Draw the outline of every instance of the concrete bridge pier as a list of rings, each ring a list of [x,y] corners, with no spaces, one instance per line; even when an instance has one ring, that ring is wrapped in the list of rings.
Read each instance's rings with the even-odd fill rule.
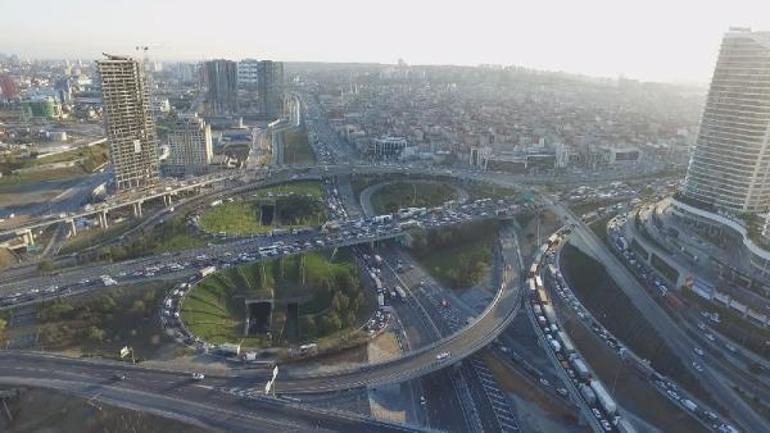
[[[136,218],[140,218],[142,215],[142,202],[136,202],[132,204],[132,206],[133,216]],[[164,203],[165,201],[165,195],[164,197]]]
[[[77,235],[77,228],[74,219],[70,219],[66,222],[70,224],[70,236],[73,237]]]
[[[108,227],[108,215],[107,211],[103,211],[98,214],[99,222],[99,224],[102,229],[107,229]]]
[[[170,194],[168,194],[163,196],[163,200],[165,208],[166,207],[170,207],[172,204],[172,199]]]

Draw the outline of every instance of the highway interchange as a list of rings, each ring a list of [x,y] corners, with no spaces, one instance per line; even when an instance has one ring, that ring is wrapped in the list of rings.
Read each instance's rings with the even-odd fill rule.
[[[600,260],[618,285],[648,320],[658,333],[675,353],[686,362],[693,357],[693,348],[697,346],[692,337],[685,332],[647,293],[636,278],[619,260],[584,222],[567,209],[552,202],[550,207],[561,215],[564,221],[575,224],[574,236],[578,236],[592,254]],[[701,382],[717,400],[726,399],[732,403],[724,406],[733,409],[736,422],[747,423],[746,431],[764,431],[769,424],[753,411],[747,403],[737,396],[730,386],[730,380],[736,380],[736,372],[729,368],[721,368],[708,364],[700,374],[706,379]]]
[[[0,383],[48,386],[82,396],[95,396],[119,405],[143,409],[229,431],[422,431],[428,420],[418,420],[419,427],[406,427],[348,413],[321,411],[291,400],[272,399],[258,395],[270,372],[261,370],[208,377],[204,383],[191,383],[188,372],[162,371],[102,361],[87,361],[36,353],[0,351]],[[499,288],[490,303],[475,318],[468,320],[470,313],[462,309],[449,313],[437,308],[442,289],[423,274],[410,280],[389,269],[389,279],[401,282],[409,291],[409,301],[397,307],[404,319],[411,349],[394,360],[345,368],[331,373],[314,374],[289,366],[281,371],[280,393],[299,395],[409,382],[417,389],[432,380],[437,389],[463,389],[489,399],[494,390],[474,391],[473,385],[456,383],[467,379],[448,373],[445,367],[468,357],[471,361],[462,368],[477,364],[472,357],[506,330],[522,305],[521,282],[523,261],[515,238],[497,253],[493,279]],[[517,208],[510,201],[483,201],[464,209],[449,208],[386,223],[361,218],[362,210],[345,198],[346,206],[348,218],[340,221],[339,236],[319,229],[280,236],[226,239],[206,247],[123,262],[65,269],[55,275],[33,276],[35,269],[28,267],[5,273],[0,281],[0,307],[20,304],[37,302],[45,298],[74,295],[103,288],[99,278],[106,274],[125,284],[157,279],[185,281],[203,267],[332,247],[363,244],[400,235],[406,230],[453,225],[476,219],[512,218]],[[422,166],[357,164],[349,146],[340,142],[311,102],[306,115],[319,165],[314,166],[261,168],[251,167],[250,172],[228,175],[222,188],[206,192],[204,197],[221,196],[288,179],[330,178],[339,180],[356,174],[395,173],[426,177],[476,180],[510,188],[536,184],[544,179],[524,179],[496,173],[427,168]],[[692,340],[648,297],[637,281],[580,220],[562,207],[546,198],[544,202],[566,222],[576,224],[576,233],[605,264],[618,283],[679,355],[688,360]],[[481,405],[484,416],[478,414],[479,408],[465,407],[464,396],[458,393],[449,407],[461,410],[468,431],[515,431],[515,421],[508,422],[494,404]],[[751,432],[768,425],[738,397],[729,404]],[[723,369],[715,372],[708,368],[706,385],[712,393],[723,398],[733,393],[725,379],[731,374]],[[410,260],[395,249],[386,256],[387,264]],[[478,430],[474,423],[492,417],[497,421]],[[116,382],[113,375],[124,369],[129,380]],[[451,354],[447,362],[436,357],[443,353]],[[434,286],[433,290],[422,290],[423,285]],[[400,225],[412,220],[407,229]]]

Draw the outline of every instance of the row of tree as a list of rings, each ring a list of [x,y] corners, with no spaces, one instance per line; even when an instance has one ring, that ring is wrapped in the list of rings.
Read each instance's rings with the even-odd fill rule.
[[[102,248],[99,253],[99,257],[116,261],[121,260],[127,260],[147,255],[156,250],[156,249],[176,236],[189,234],[191,229],[182,218],[174,218],[154,227],[150,233],[145,234],[130,242],[117,244],[107,247]]]

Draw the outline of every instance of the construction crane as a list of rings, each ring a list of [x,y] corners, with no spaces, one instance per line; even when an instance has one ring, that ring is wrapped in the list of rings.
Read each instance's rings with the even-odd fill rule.
[[[162,45],[156,44],[152,44],[148,45],[138,45],[134,48],[143,60],[147,57],[149,49],[152,48],[157,48],[162,47]]]

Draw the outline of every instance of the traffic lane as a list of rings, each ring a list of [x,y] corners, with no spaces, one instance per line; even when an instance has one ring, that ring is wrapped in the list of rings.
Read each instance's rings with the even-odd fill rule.
[[[177,381],[183,382],[191,378],[191,371],[168,370],[144,367],[140,364],[135,365],[125,362],[105,360],[100,358],[73,358],[69,356],[35,352],[0,351],[0,369],[12,370],[17,369],[43,372],[54,372],[60,369],[68,374],[86,374],[104,381],[112,381],[116,375],[120,374],[137,381],[147,378],[154,380],[161,380],[165,383],[171,383]],[[236,375],[209,374],[208,379],[214,381],[222,381],[221,384],[226,384]],[[262,379],[268,376],[268,368],[258,370],[250,370],[249,374],[256,378]]]
[[[719,357],[713,358],[713,362],[721,363],[724,369],[732,374],[738,373],[743,378],[735,380],[742,380],[741,385],[748,388],[751,392],[759,396],[763,399],[768,399],[767,389],[769,378],[762,376],[756,376],[749,373],[748,368],[753,361],[750,357],[733,352],[725,349],[724,344],[718,344],[716,337],[712,342],[705,338],[704,333],[693,324],[700,322],[702,318],[692,311],[687,310],[680,313],[682,317],[681,326],[686,333],[696,342],[703,347],[719,354]],[[761,388],[753,385],[758,378],[763,383]],[[632,225],[627,224],[624,226],[626,231],[633,231],[634,229]],[[765,360],[757,359],[757,361],[764,365],[768,364]],[[657,251],[659,255],[663,253]]]
[[[424,316],[416,312],[407,305],[402,302],[391,301],[391,306],[393,307],[401,322],[409,342],[409,349],[412,350],[427,346],[436,341],[434,334],[428,331],[428,325]]]
[[[422,377],[421,381],[427,403],[427,410],[429,423],[430,427],[451,432],[463,432],[467,430],[466,422],[462,407],[458,401],[457,393],[450,375],[454,374],[454,369],[445,369]]]
[[[425,397],[425,406],[428,424],[432,427],[453,431],[465,430],[466,422],[457,392],[449,375],[454,372],[448,368],[416,379],[423,391],[421,397]],[[435,341],[440,337],[431,318],[427,317],[410,302],[391,300],[401,322],[409,322],[411,326],[407,328],[407,339],[411,348],[417,348]],[[385,266],[381,275],[384,284],[388,287],[392,287],[398,283],[398,276],[390,266]]]
[[[295,393],[314,392],[384,383],[396,383],[447,367],[488,344],[507,326],[510,316],[517,304],[516,297],[509,293],[504,293],[497,305],[492,308],[488,315],[473,323],[467,328],[439,342],[434,348],[406,355],[399,359],[379,364],[374,364],[351,371],[334,373],[322,376],[293,376],[288,372],[281,381],[284,392]],[[452,355],[448,361],[441,362],[436,359],[437,354],[448,352]]]
[[[61,362],[56,363],[42,362],[27,366],[0,367],[0,382],[11,383],[27,386],[37,386],[45,388],[53,388],[89,397],[97,396],[101,399],[111,398],[118,402],[124,402],[139,406],[144,410],[160,411],[178,414],[180,407],[188,406],[195,401],[206,401],[210,404],[217,400],[223,401],[224,393],[210,394],[210,390],[199,388],[188,388],[184,390],[184,404],[180,405],[182,393],[166,387],[163,381],[167,379],[166,375],[155,372],[143,372],[141,376],[134,374],[132,379],[121,381],[105,374],[104,369],[97,365],[88,366]],[[274,428],[286,428],[285,423],[268,423],[269,429],[254,431],[275,431]],[[204,421],[210,422],[212,417],[210,413]],[[207,408],[201,407],[200,411],[206,412]],[[187,416],[200,412],[197,410]],[[219,409],[213,413],[220,413]],[[238,415],[232,413],[227,416]]]
[[[673,321],[647,294],[636,279],[614,255],[608,252],[602,243],[582,221],[560,206],[550,203],[553,210],[563,218],[568,221],[576,223],[576,228],[573,233],[578,235],[605,265],[610,275],[629,297],[668,344],[672,351],[680,357],[685,367],[689,369],[698,377],[705,378],[701,382],[711,393],[712,397],[719,401],[722,406],[729,408],[734,422],[740,425],[747,431],[770,431],[770,424],[764,420],[739,396],[733,391],[731,384],[725,381],[724,377],[713,369],[709,364],[704,364],[704,372],[698,372],[693,369],[689,361],[693,358],[692,349],[695,345],[686,333],[676,325]]]
[[[458,374],[454,367],[441,370],[435,373],[421,377],[427,403],[428,416],[431,421],[431,426],[451,431],[465,431],[472,420],[466,419],[466,413],[460,401],[463,397],[458,394],[458,389],[451,375]],[[394,252],[392,248],[388,248],[381,252],[386,264],[383,275],[391,287],[396,284],[402,285],[409,294],[408,300],[395,301],[400,305],[406,306],[416,314],[423,318],[424,323],[430,322],[430,326],[426,326],[426,331],[432,335],[434,340],[444,335],[450,335],[451,331],[440,314],[435,314],[435,308],[429,305],[425,308],[425,301],[418,299],[419,295],[414,293],[411,287],[417,283],[415,281],[406,279],[404,274],[399,275],[392,266]],[[415,303],[422,304],[420,309]]]
[[[467,381],[469,389],[479,411],[479,417],[482,423],[483,431],[495,431],[501,428],[498,422],[497,418],[489,400],[489,398],[481,383],[476,370],[466,363],[462,368],[465,377],[473,379]]]
[[[461,312],[454,306],[440,307],[442,296],[447,296],[447,290],[438,284],[415,263],[413,267],[404,271],[400,276],[408,286],[419,286],[414,291],[427,310],[438,316],[438,320],[445,324],[447,329],[455,329],[463,323],[468,313]],[[487,431],[496,431],[502,426],[497,423],[502,422],[498,417],[496,410],[493,406],[492,396],[486,386],[482,385],[478,369],[466,363],[461,370],[471,393],[483,427]],[[393,248],[383,255],[388,262],[400,259],[404,263],[413,264],[413,258],[402,250],[397,248]],[[512,263],[510,259],[512,254],[508,254],[503,257],[498,249],[495,258],[495,269],[492,286],[499,284],[494,278],[502,274],[499,270],[507,263]],[[502,242],[507,249],[513,249],[513,244],[509,242]],[[518,274],[510,274],[509,278],[516,276]]]
[[[62,271],[55,274],[22,281],[26,292],[34,288],[42,290],[53,285],[72,285],[81,278],[95,279],[106,272],[123,277],[119,274],[134,273],[142,270],[142,264],[146,267],[151,265],[164,266],[186,260],[193,262],[198,255],[209,254],[214,257],[245,253],[253,254],[262,246],[274,245],[277,241],[273,238],[244,238],[226,244],[210,245],[209,247],[183,251],[172,254],[166,253],[160,255],[160,260],[155,256],[107,265],[101,264],[66,272]],[[400,235],[404,231],[396,224],[392,223],[385,227],[370,222],[370,229],[355,228],[355,222],[349,221],[346,226],[352,232],[344,239],[331,239],[321,233],[303,234],[303,238],[287,237],[280,238],[289,245],[296,245],[296,239],[303,240],[323,241],[324,245],[320,247],[313,242],[297,245],[294,251],[284,252],[279,255],[291,255],[321,249],[349,246],[371,241],[387,239]],[[493,218],[477,208],[475,213],[469,212],[462,218],[453,218],[434,221],[433,216],[426,218],[426,223],[432,226],[441,225],[456,225],[473,218]],[[0,285],[0,293],[12,293],[17,285],[7,282]],[[262,256],[254,260],[263,260]]]
[[[186,422],[218,429],[236,432],[246,431],[262,433],[291,430],[302,431],[303,428],[313,428],[320,424],[299,420],[294,413],[287,416],[277,411],[268,411],[262,408],[254,408],[262,411],[232,409],[228,408],[241,406],[239,402],[226,401],[222,393],[207,392],[200,394],[193,392],[187,392],[188,398],[183,399],[176,396],[161,395],[124,387],[94,383],[83,380],[77,381],[48,377],[41,379],[39,375],[21,376],[0,376],[0,382],[7,384],[51,388],[88,398],[93,398],[132,409],[145,411]],[[355,431],[355,429],[340,429],[328,429],[327,431]],[[267,416],[258,416],[257,414],[267,412]],[[205,400],[206,404],[198,403]]]
[[[648,318],[654,315],[656,323],[670,325],[656,330],[668,341],[672,351],[680,357],[685,367],[689,369],[698,377],[705,378],[702,382],[712,390],[712,396],[720,400],[725,407],[731,408],[730,412],[737,411],[740,415],[734,414],[733,419],[740,424],[741,421],[752,422],[755,428],[764,422],[737,396],[728,400],[721,398],[733,394],[731,384],[726,382],[722,374],[715,369],[711,362],[702,362],[705,371],[698,372],[691,366],[691,360],[698,358],[692,350],[696,345],[684,331],[646,295],[646,291],[639,284],[635,277],[629,274],[626,268],[621,263],[611,268],[623,267],[611,276],[623,287],[633,287],[637,288],[633,297],[635,304]],[[603,260],[605,264],[613,263],[616,259],[614,255],[607,253],[605,249],[589,236],[579,230],[581,236]],[[734,374],[729,369],[723,373],[734,378]]]
[[[681,325],[675,323],[671,317],[651,298],[647,295],[646,291],[639,282],[622,263],[619,263],[620,269],[626,284],[633,284],[640,288],[639,297],[645,297],[648,301],[647,307],[650,314],[658,314],[665,315],[667,320],[675,324],[676,329],[667,329],[666,335],[683,343],[672,349],[681,357],[687,368],[691,369],[695,375],[706,376],[711,382],[718,380],[723,383],[725,387],[732,388],[732,384],[726,383],[724,379],[727,379],[761,398],[765,400],[770,399],[770,391],[765,384],[756,382],[743,371],[725,363],[729,362],[714,356],[708,357],[702,357],[695,354],[693,350],[696,346],[700,346],[695,339],[702,334],[685,323]],[[615,256],[594,241],[591,246],[598,252],[600,247],[602,255],[618,260]],[[693,361],[699,363],[705,367],[704,371],[696,371],[692,365]],[[584,235],[583,241],[588,241]],[[718,375],[723,377],[714,377]]]
[[[90,365],[96,372],[85,369],[75,372],[60,362],[51,369],[43,369],[39,365],[8,368],[0,367],[0,382],[61,389],[70,392],[91,397],[96,396],[101,399],[114,399],[119,403],[127,403],[139,406],[142,410],[161,411],[163,415],[181,415],[196,419],[214,427],[235,431],[285,431],[289,426],[292,430],[305,431],[310,428],[347,432],[365,432],[413,431],[400,426],[362,424],[360,417],[352,415],[347,417],[334,413],[328,413],[288,405],[275,399],[259,398],[244,398],[237,394],[231,394],[207,383],[192,382],[187,378],[171,377],[179,380],[176,384],[168,381],[168,373],[151,371],[135,372],[124,381],[105,376],[99,365]],[[256,423],[260,428],[247,428]],[[261,393],[260,386],[252,389]]]
[[[321,377],[293,377],[289,374],[282,381],[284,391],[298,393],[320,391],[336,388],[350,388],[379,383],[400,382],[433,371],[441,369],[472,353],[490,343],[510,322],[519,307],[520,292],[510,284],[506,284],[499,296],[488,308],[487,313],[481,316],[467,327],[447,338],[443,339],[432,348],[415,353],[407,354],[403,357],[393,361],[371,365],[351,371],[339,372]],[[437,354],[448,352],[452,355],[449,360],[440,363],[436,358]]]
[[[191,259],[200,254],[208,254],[224,253],[230,251],[248,251],[248,248],[257,248],[270,245],[280,240],[289,243],[300,241],[320,240],[338,246],[366,242],[400,235],[404,232],[395,221],[384,225],[368,221],[363,225],[369,230],[364,233],[362,228],[355,227],[356,221],[348,220],[341,223],[340,233],[348,229],[352,235],[348,234],[349,238],[335,239],[318,230],[308,233],[280,236],[278,240],[273,237],[261,236],[246,238],[240,238],[221,244],[210,244],[204,247],[180,251],[172,254],[166,253],[160,255],[160,257],[172,256],[179,259]],[[413,218],[418,221],[423,221],[426,228],[457,225],[471,220],[495,218],[493,214],[497,208],[493,204],[485,203],[480,206],[465,210],[454,216],[448,211],[438,215],[429,215]],[[102,264],[96,265],[103,270],[113,270],[117,267],[129,263],[144,263],[159,256],[153,255],[111,264]],[[62,271],[56,275],[61,279],[66,272]]]

